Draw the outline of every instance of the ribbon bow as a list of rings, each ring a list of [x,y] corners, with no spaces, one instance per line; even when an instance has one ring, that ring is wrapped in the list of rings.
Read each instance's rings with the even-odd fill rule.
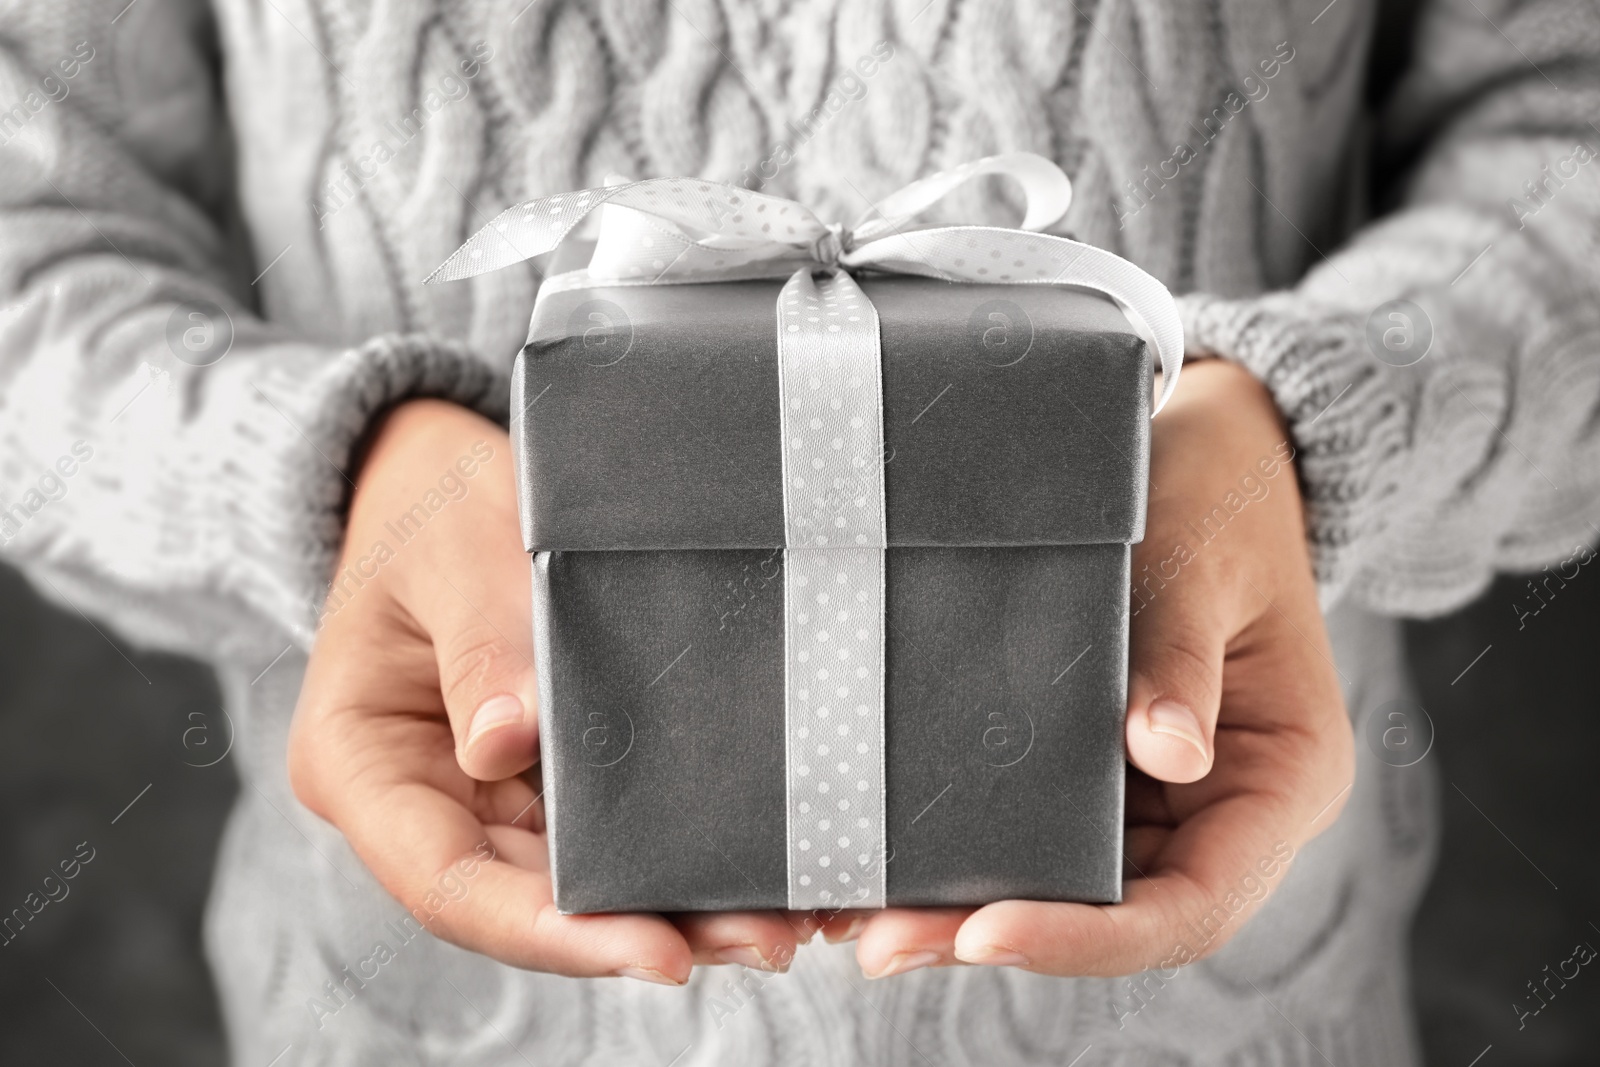
[[[507,266],[553,250],[595,209],[608,206],[589,268],[545,282],[563,288],[595,285],[692,283],[778,277],[819,269],[874,270],[970,283],[1074,286],[1099,292],[1113,299],[1159,357],[1164,383],[1154,410],[1159,411],[1176,385],[1182,360],[1183,331],[1172,295],[1158,280],[1127,260],[1092,245],[1037,232],[1061,218],[1071,201],[1071,182],[1055,163],[1030,152],[988,157],[914,181],[875,204],[850,228],[827,224],[798,202],[730,185],[687,178],[660,178],[590,189],[527,201],[507,209],[476,233],[425,280],[430,282],[465,278]],[[988,174],[1004,175],[1020,182],[1027,206],[1021,229],[980,226],[912,227],[915,218],[966,181]]]

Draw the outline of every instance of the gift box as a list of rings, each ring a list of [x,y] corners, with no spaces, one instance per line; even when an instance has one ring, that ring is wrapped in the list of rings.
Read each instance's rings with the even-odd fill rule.
[[[824,640],[805,664],[786,653],[786,628],[872,629],[826,602],[829,577],[795,586],[787,550],[779,332],[773,321],[783,282],[580,287],[542,297],[513,374],[513,421],[525,545],[533,556],[543,781],[556,900],[563,913],[844,906],[875,880],[887,905],[974,905],[1007,898],[1114,903],[1120,896],[1130,545],[1143,535],[1152,372],[1151,353],[1116,305],[1102,296],[1068,288],[957,284],[923,278],[865,276],[857,280],[879,318],[886,549],[883,554],[881,710],[854,699],[877,680],[855,678]],[[848,509],[854,484],[820,486]],[[878,776],[851,764],[877,745]],[[785,698],[808,700],[801,726]]]
[[[1048,159],[1014,152],[929,175],[881,199],[849,229],[769,193],[689,178],[653,178],[545,197],[508,207],[453,254],[428,280],[464,279],[557,250],[597,218],[598,237],[580,270],[550,264],[514,374],[512,424],[524,541],[532,557],[544,792],[556,902],[563,912],[877,908],[892,905],[976,905],[1007,898],[1114,903],[1120,896],[1130,545],[1142,537],[1154,362],[1160,362],[1163,404],[1181,369],[1184,331],[1171,295],[1156,278],[1108,251],[1042,231],[1068,210],[1071,181]],[[1021,228],[921,224],[919,218],[962,184],[997,176],[1021,187]]]

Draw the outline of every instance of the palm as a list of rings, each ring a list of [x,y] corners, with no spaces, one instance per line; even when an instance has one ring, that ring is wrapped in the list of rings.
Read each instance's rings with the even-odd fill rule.
[[[1133,572],[1140,601],[1131,621],[1124,900],[1113,906],[1004,900],[978,909],[892,910],[871,918],[861,930],[858,958],[869,975],[961,961],[1019,966],[1059,975],[1123,975],[1167,960],[1193,924],[1222,904],[1233,917],[1204,950],[1218,948],[1265,896],[1259,890],[1241,898],[1239,885],[1275,884],[1295,849],[1336,818],[1352,772],[1350,728],[1318,605],[1289,450],[1270,398],[1245,372],[1213,359],[1184,372],[1184,383],[1152,429],[1150,512],[1144,541],[1134,551]],[[1247,491],[1249,503],[1230,505],[1224,531],[1200,542],[1194,523]]]

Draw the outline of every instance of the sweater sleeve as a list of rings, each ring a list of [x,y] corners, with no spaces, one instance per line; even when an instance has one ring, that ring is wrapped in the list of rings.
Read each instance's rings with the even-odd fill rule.
[[[1345,596],[1382,613],[1424,615],[1451,610],[1483,589],[1498,569],[1533,569],[1581,557],[1600,529],[1600,138],[1600,7],[1560,0],[1435,0],[1421,17],[1412,63],[1384,117],[1383,149],[1412,159],[1395,211],[1369,225],[1290,290],[1239,301],[1192,295],[1182,301],[1190,347],[1240,361],[1267,384],[1288,421],[1299,455],[1316,570],[1326,604]]]
[[[340,540],[354,452],[373,415],[405,397],[431,394],[504,415],[506,382],[462,349],[420,337],[306,338],[277,327],[253,311],[255,267],[230,237],[227,139],[205,4],[188,0],[142,0],[136,12],[123,0],[89,0],[63,5],[0,0],[0,109],[0,155],[0,551],[33,578],[42,592],[153,645],[215,656],[241,635],[254,650],[264,633],[308,643]]]

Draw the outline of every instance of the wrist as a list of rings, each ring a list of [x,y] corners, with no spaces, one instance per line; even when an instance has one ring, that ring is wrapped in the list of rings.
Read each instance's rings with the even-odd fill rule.
[[[517,535],[518,524],[508,436],[498,425],[468,409],[446,401],[430,398],[407,401],[395,407],[374,426],[367,451],[359,468],[348,520],[341,568],[354,559],[382,558],[383,570],[403,600],[412,601],[411,592],[421,593],[433,588],[431,578],[412,591],[408,575],[437,575],[461,559],[464,545]]]
[[[1287,428],[1268,391],[1246,370],[1223,359],[1208,359],[1186,367],[1177,392],[1152,425],[1150,507],[1145,541],[1136,551],[1136,574],[1146,564],[1166,580],[1184,571],[1183,582],[1211,590],[1198,609],[1215,614],[1217,624],[1258,613],[1262,602],[1301,570],[1309,571],[1300,495]]]

